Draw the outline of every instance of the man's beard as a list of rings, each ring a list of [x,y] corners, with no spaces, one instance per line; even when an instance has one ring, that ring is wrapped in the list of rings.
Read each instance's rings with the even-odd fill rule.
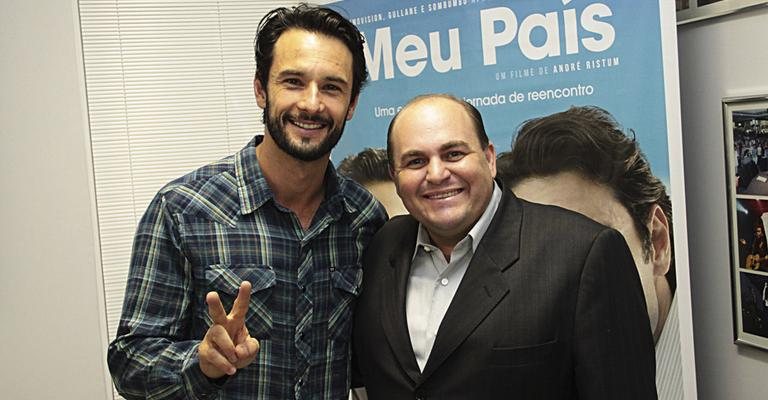
[[[323,124],[330,129],[326,138],[316,146],[304,146],[291,142],[288,138],[284,128],[286,124],[290,123],[287,114],[273,119],[271,115],[271,109],[269,100],[267,99],[265,108],[263,114],[263,122],[272,138],[281,150],[293,157],[302,161],[308,162],[317,160],[329,153],[336,146],[342,135],[345,126],[346,120],[342,121],[341,126],[335,127],[332,120],[319,116],[314,116],[302,111],[294,119],[314,122]]]

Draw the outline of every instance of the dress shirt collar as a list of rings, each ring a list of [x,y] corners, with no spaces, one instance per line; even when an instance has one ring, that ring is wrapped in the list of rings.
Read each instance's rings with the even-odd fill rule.
[[[474,252],[482,239],[490,224],[497,210],[501,200],[502,194],[501,189],[494,180],[494,187],[491,198],[484,212],[468,233],[466,237],[462,239],[459,243],[469,240],[472,247],[472,252]],[[420,222],[419,224],[416,245],[413,252],[412,261],[416,255],[420,248],[426,248],[432,251],[437,249],[432,243],[426,228]]]
[[[255,149],[263,140],[263,135],[257,135],[242,149],[235,156],[235,173],[238,185],[238,193],[240,200],[241,213],[245,215],[254,211],[270,200],[274,200],[274,195],[258,162]],[[338,219],[343,211],[350,213],[355,212],[356,208],[346,198],[344,188],[333,165],[329,161],[324,178],[325,192],[325,198],[321,207],[325,207],[334,219]]]

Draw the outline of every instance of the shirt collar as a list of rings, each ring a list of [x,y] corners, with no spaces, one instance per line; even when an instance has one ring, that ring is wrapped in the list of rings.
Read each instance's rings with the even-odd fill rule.
[[[258,162],[255,149],[263,141],[263,136],[258,134],[245,147],[235,154],[235,161],[234,165],[236,178],[238,183],[238,193],[240,200],[241,213],[245,215],[254,211],[270,200],[274,200],[274,195]],[[331,216],[336,219],[340,216],[342,211],[351,212],[355,211],[344,195],[337,173],[330,161],[324,177],[325,193],[325,198],[321,207],[326,207]]]
[[[488,228],[497,210],[501,200],[502,194],[501,190],[494,180],[494,187],[491,198],[485,210],[478,220],[470,230],[465,238],[463,238],[460,242],[469,238],[473,252],[476,250],[481,240]],[[432,243],[426,228],[419,222],[416,245],[414,251],[413,257],[415,257],[420,247],[426,247],[436,251],[435,247]]]

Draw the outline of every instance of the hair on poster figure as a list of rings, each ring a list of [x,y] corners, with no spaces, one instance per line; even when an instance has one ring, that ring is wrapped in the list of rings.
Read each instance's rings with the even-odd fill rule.
[[[386,150],[382,148],[366,148],[356,154],[348,156],[339,163],[338,169],[338,173],[355,181],[365,187],[384,207],[390,217],[407,213],[400,198],[397,194],[389,166],[388,156]]]

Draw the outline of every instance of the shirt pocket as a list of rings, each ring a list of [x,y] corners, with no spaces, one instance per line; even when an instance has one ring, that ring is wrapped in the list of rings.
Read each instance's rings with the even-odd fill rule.
[[[273,318],[270,305],[273,289],[276,285],[276,274],[271,266],[255,264],[216,264],[207,266],[205,272],[205,279],[209,290],[216,291],[219,295],[226,312],[230,311],[237,296],[241,282],[248,281],[252,284],[248,313],[246,317],[246,325],[251,336],[258,339],[268,339],[273,326]],[[205,306],[205,319],[210,326],[213,322]]]
[[[332,291],[332,302],[328,319],[328,330],[329,338],[335,341],[346,342],[350,339],[352,320],[352,310],[354,306],[354,302],[360,293],[361,285],[363,277],[363,270],[359,264],[352,264],[336,267],[330,267],[330,276]]]

